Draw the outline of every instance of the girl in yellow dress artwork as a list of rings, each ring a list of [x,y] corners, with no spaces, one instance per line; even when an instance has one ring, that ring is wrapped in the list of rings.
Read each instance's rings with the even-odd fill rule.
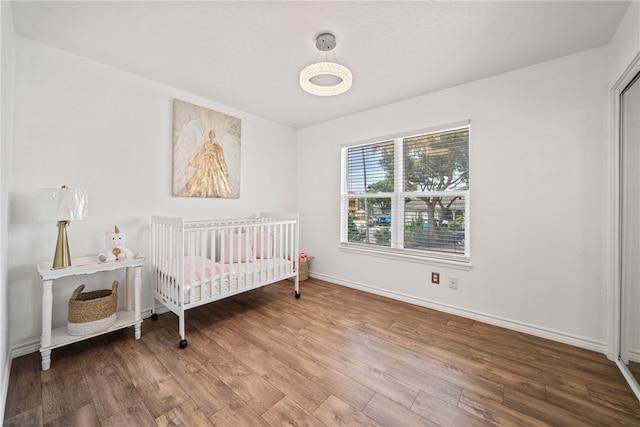
[[[233,117],[202,108],[179,100],[174,100],[174,155],[173,196],[224,198],[239,198],[239,168],[240,120]],[[206,138],[203,129],[209,129]],[[234,167],[231,171],[229,165]]]
[[[213,142],[215,139],[215,130],[210,130],[209,135],[209,139],[203,143],[200,150],[191,161],[191,165],[195,170],[190,179],[177,196],[207,197],[226,198],[237,198],[238,196],[230,182],[228,169],[225,160],[224,153],[220,144]]]

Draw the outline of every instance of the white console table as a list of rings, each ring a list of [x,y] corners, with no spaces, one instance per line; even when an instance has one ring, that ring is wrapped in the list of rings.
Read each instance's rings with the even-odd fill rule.
[[[42,329],[41,342],[42,370],[50,369],[52,349],[76,342],[112,331],[132,326],[135,328],[135,338],[139,340],[141,333],[141,272],[144,261],[143,257],[104,263],[98,262],[95,256],[71,259],[72,266],[58,269],[51,269],[51,261],[39,263],[37,267],[42,280],[43,287],[42,308]],[[117,320],[111,327],[96,333],[80,336],[68,335],[66,326],[52,330],[52,302],[53,280],[73,276],[96,274],[100,272],[112,271],[125,268],[126,310],[121,310],[116,313]]]

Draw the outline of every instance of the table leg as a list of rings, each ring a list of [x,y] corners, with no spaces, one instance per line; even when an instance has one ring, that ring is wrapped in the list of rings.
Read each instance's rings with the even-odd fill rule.
[[[136,268],[127,267],[125,271],[126,296],[126,310],[133,310],[133,304],[135,300],[134,288],[135,280],[135,272]]]
[[[43,371],[49,369],[51,364],[51,354],[52,350],[48,349],[50,350],[41,350],[42,365],[42,369]]]
[[[51,349],[48,349],[51,345],[52,315],[52,292],[53,280],[44,280],[43,283],[42,312],[42,322],[41,345],[42,366],[42,370],[47,370],[50,368],[51,358]]]
[[[137,266],[134,270],[134,298],[134,316],[136,323],[134,327],[135,331],[135,339],[140,339],[141,335],[141,325],[142,321],[141,314],[141,274],[142,268]]]

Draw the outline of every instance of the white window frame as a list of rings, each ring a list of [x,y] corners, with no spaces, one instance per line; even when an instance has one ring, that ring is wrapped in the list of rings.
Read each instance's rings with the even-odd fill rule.
[[[403,182],[404,176],[404,164],[403,141],[414,136],[443,132],[469,127],[469,163],[471,163],[471,130],[470,121],[464,121],[410,132],[400,133],[374,139],[341,145],[341,162],[340,247],[342,251],[386,258],[417,262],[463,270],[471,269],[470,240],[471,221],[470,196],[470,190],[430,192],[428,194],[439,197],[463,196],[465,201],[465,246],[464,255],[442,253],[426,250],[404,249],[404,221],[392,220],[390,225],[392,229],[390,247],[371,244],[348,242],[348,204],[350,199],[391,198],[391,218],[404,218],[405,209],[404,198],[424,196],[426,192],[404,192]],[[347,186],[347,154],[349,149],[359,146],[372,145],[390,140],[394,140],[394,193],[379,193],[349,194]]]

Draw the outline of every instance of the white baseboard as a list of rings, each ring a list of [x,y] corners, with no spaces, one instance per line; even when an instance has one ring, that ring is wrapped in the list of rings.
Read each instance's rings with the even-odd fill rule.
[[[543,338],[562,343],[598,352],[606,355],[607,349],[606,343],[592,340],[587,338],[581,337],[520,322],[441,303],[378,288],[330,276],[310,272],[308,276],[315,278],[359,290],[424,307],[470,319]]]
[[[629,349],[627,354],[628,358],[629,361],[637,363],[640,363],[640,350],[636,349]]]
[[[31,341],[22,343],[11,347],[10,354],[11,359],[12,359],[36,352],[40,350],[40,340],[33,340]]]

